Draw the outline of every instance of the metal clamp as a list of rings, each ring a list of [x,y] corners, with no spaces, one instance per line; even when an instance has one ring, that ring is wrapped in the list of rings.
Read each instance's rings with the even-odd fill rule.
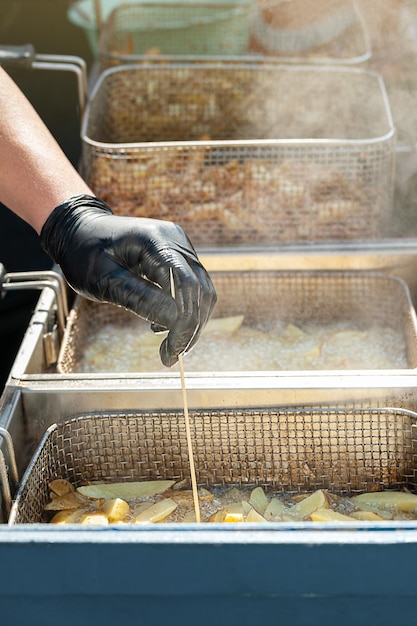
[[[75,72],[77,80],[80,115],[82,118],[86,104],[88,87],[87,78],[87,67],[86,63],[81,57],[70,55],[37,54],[32,44],[28,44],[21,46],[12,46],[0,45],[0,65],[9,66],[14,67],[14,66],[37,69],[67,71]]]
[[[19,481],[17,466],[13,442],[10,433],[2,427],[0,427],[0,435],[5,442],[7,448],[9,465],[7,466],[3,453],[0,449],[0,484],[4,506],[7,518],[10,514],[12,502],[12,497],[10,480],[12,480],[14,484],[15,489]]]

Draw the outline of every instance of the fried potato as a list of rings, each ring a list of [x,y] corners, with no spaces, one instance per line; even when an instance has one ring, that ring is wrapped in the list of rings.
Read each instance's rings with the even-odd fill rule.
[[[164,519],[170,515],[178,506],[176,502],[169,498],[166,498],[153,504],[135,516],[131,521],[136,524],[156,523]]]
[[[291,515],[296,519],[302,520],[308,518],[315,510],[320,509],[328,508],[329,506],[327,495],[325,491],[321,490],[317,490],[299,502],[289,509]]]
[[[82,515],[80,519],[80,524],[85,525],[99,525],[101,526],[110,524],[106,515],[98,511],[94,511],[92,512],[87,512]]]
[[[55,524],[73,524],[79,523],[82,517],[87,513],[88,513],[88,509],[84,508],[80,508],[75,510],[62,510],[57,512],[50,521],[50,523]]]
[[[270,501],[263,514],[264,518],[268,521],[289,521],[292,519],[294,519],[291,513],[291,509],[284,504],[278,497],[273,497]]]
[[[247,522],[266,523],[267,520],[266,520],[264,516],[260,515],[256,510],[252,508],[252,509],[246,516],[245,521]]]
[[[113,522],[122,521],[128,516],[130,512],[130,508],[128,503],[124,500],[120,498],[116,498],[105,501],[101,508],[102,513],[106,515],[109,521],[109,522]]]
[[[359,508],[363,509],[368,506],[395,511],[410,512],[408,513],[414,512],[417,508],[417,495],[411,493],[388,491],[380,492],[365,493],[351,497],[351,502]]]
[[[77,492],[90,498],[97,499],[103,498],[105,499],[120,498],[127,501],[132,499],[147,498],[163,493],[174,485],[175,481],[169,480],[155,480],[150,481],[97,484],[88,485],[77,488]]]
[[[355,522],[355,519],[351,517],[337,512],[332,509],[328,508],[318,508],[310,515],[311,521],[324,522]]]
[[[84,505],[89,501],[81,495],[76,492],[72,492],[59,497],[54,498],[44,506],[45,511],[54,511],[74,509],[79,508]]]
[[[51,481],[48,486],[52,493],[56,494],[58,496],[62,496],[75,491],[74,487],[68,480],[64,479],[56,479]]]
[[[211,332],[215,332],[232,333],[239,329],[242,324],[244,320],[244,315],[236,315],[223,318],[218,318],[210,319],[207,323],[202,332],[202,334],[206,334]]]
[[[383,517],[372,511],[360,510],[358,511],[354,511],[349,514],[350,516],[351,517],[357,520],[362,521],[384,521],[384,517]]]
[[[249,498],[249,502],[255,510],[262,516],[267,507],[269,502],[262,487],[256,487],[251,493]]]
[[[244,518],[243,513],[233,512],[226,512],[226,513],[223,519],[223,522],[226,523],[243,522]]]

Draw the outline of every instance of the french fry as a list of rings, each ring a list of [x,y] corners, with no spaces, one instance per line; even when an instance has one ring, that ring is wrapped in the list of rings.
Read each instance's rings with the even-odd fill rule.
[[[175,481],[167,480],[156,480],[154,481],[130,482],[89,485],[77,488],[77,492],[90,498],[97,499],[103,498],[105,499],[120,498],[127,501],[134,499],[147,498],[163,493],[174,485]]]

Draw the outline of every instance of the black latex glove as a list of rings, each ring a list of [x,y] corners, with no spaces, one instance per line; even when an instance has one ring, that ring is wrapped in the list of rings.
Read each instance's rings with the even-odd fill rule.
[[[214,307],[216,300],[216,293],[209,276],[199,261],[194,249],[181,227],[172,222],[145,218],[114,216],[109,206],[98,198],[83,195],[72,198],[55,208],[43,226],[41,233],[41,244],[44,249],[61,268],[67,281],[76,292],[90,299],[120,305],[152,323],[153,328],[158,330],[167,329],[169,333],[161,345],[160,354],[163,364],[169,367],[177,361],[179,355],[189,351],[196,342]],[[170,268],[172,268],[175,290],[175,300],[171,297]]]

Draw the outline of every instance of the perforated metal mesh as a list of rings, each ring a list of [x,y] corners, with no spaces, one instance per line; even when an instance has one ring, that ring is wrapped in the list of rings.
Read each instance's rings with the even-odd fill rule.
[[[394,408],[276,409],[257,409],[194,411],[190,412],[194,459],[199,485],[213,488],[233,485],[260,486],[281,493],[293,493],[321,488],[349,496],[355,492],[406,488],[416,491],[416,413]],[[162,412],[91,414],[75,417],[50,427],[27,470],[13,506],[10,524],[41,522],[43,509],[49,497],[48,482],[55,478],[67,478],[77,487],[89,481],[121,481],[163,479],[181,480],[190,476],[183,412]]]
[[[302,66],[186,65],[125,66],[108,70],[101,75],[86,113],[83,126],[83,173],[94,192],[108,202],[116,213],[174,220],[183,226],[195,245],[260,245],[281,242],[376,238],[381,236],[392,209],[395,134],[383,83],[377,75],[351,68],[307,68]]]
[[[217,62],[228,62],[231,58],[259,63],[265,60],[314,63],[355,64],[368,60],[372,54],[368,29],[355,0],[293,0],[286,2],[279,0],[261,0],[251,2],[217,3],[182,6],[165,3],[130,3],[115,7],[102,26],[99,42],[100,64],[102,70],[117,65],[135,62],[159,62],[163,59],[174,61],[183,58],[188,60],[201,62],[215,58]]]
[[[254,3],[249,0],[222,2],[177,3],[167,2],[148,3],[144,2],[121,5],[113,10],[103,25],[99,42],[102,67],[117,63],[124,63],[127,57],[134,55],[216,55],[221,56],[246,54],[249,42],[250,19]]]
[[[417,368],[417,331],[415,314],[406,284],[400,278],[372,272],[352,271],[228,271],[222,272],[212,272],[211,276],[219,298],[214,313],[215,318],[243,314],[248,325],[288,324],[321,324],[325,327],[341,321],[352,324],[353,328],[366,328],[374,325],[395,330],[402,339],[398,347],[398,354],[405,353],[409,368]],[[79,365],[82,359],[88,338],[106,324],[111,323],[122,326],[136,322],[144,324],[135,315],[114,306],[78,299],[69,317],[58,361],[58,370],[64,373],[80,370]],[[364,358],[363,369],[370,369]],[[121,346],[120,350],[125,350],[127,346]]]

